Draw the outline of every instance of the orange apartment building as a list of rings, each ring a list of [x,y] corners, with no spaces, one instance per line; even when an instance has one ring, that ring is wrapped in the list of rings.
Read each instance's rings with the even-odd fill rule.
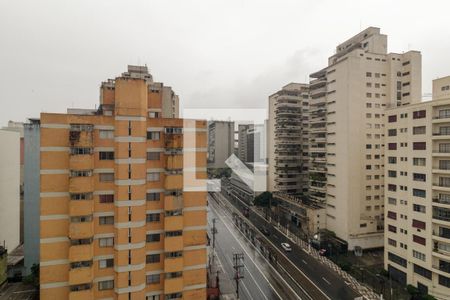
[[[154,82],[146,67],[129,66],[128,71],[115,79],[102,83],[100,90],[100,107],[96,110],[68,110],[68,114],[41,113],[40,192],[40,299],[63,299],[78,300],[101,299],[206,299],[207,224],[206,213],[206,121],[163,118],[164,105],[168,105],[174,115],[178,115],[178,98],[164,104],[163,85]]]

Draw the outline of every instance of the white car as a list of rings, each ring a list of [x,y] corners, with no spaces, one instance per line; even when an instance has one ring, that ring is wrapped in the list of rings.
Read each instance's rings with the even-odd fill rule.
[[[281,243],[281,247],[286,251],[289,252],[293,251],[292,250],[291,246],[287,243]]]

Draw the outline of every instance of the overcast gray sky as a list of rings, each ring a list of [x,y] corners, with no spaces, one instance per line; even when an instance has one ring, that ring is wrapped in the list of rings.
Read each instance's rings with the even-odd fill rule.
[[[289,81],[305,82],[309,74],[325,66],[328,57],[333,54],[336,45],[369,26],[376,26],[389,36],[389,52],[400,52],[412,49],[423,51],[423,92],[431,92],[431,79],[450,74],[450,1],[356,1],[316,0],[312,1],[262,0],[197,0],[95,1],[40,1],[0,0],[0,126],[6,124],[8,120],[24,121],[27,117],[38,117],[40,112],[63,112],[69,107],[93,108],[98,102],[100,81],[113,78],[125,70],[127,64],[147,64],[155,80],[172,86],[180,96],[182,106],[188,108],[266,108],[267,97]]]

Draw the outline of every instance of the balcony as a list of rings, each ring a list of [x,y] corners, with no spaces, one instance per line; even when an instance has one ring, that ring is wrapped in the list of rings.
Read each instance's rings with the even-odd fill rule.
[[[71,245],[69,249],[69,258],[70,262],[83,261],[85,261],[92,260],[93,256],[93,244],[89,244],[85,245]]]
[[[169,294],[173,293],[182,292],[184,286],[183,277],[179,277],[177,278],[165,279],[164,282],[164,294]]]
[[[89,222],[70,223],[69,236],[72,239],[78,239],[89,238],[93,236],[94,234],[93,226],[93,222]]]
[[[165,237],[164,240],[164,251],[167,252],[182,251],[184,246],[183,243],[183,236],[176,236],[174,237]]]
[[[177,257],[179,258],[166,258],[164,261],[164,271],[165,273],[172,272],[178,272],[183,270],[184,265],[184,261],[182,257]]]
[[[79,193],[92,192],[94,189],[94,185],[93,178],[92,176],[88,176],[86,177],[71,177],[69,180],[69,192],[72,193]]]
[[[70,155],[69,161],[69,165],[70,169],[75,170],[92,170],[94,167],[94,159],[93,154],[72,154],[74,155]]]
[[[92,200],[71,200],[69,203],[69,212],[70,216],[76,216],[91,215],[94,209],[94,204]]]
[[[327,91],[327,90],[326,86],[323,87],[315,89],[311,89],[310,94],[311,92],[311,96],[313,99],[325,96],[325,95]]]
[[[91,289],[89,290],[78,291],[70,292],[69,295],[69,300],[92,300],[94,299],[93,295],[93,291]]]
[[[183,216],[181,215],[179,216],[168,216],[164,217],[164,229],[168,231],[182,230],[183,228]]]
[[[180,134],[171,134],[165,136],[165,147],[166,149],[183,148],[183,136]]]
[[[70,285],[74,285],[92,282],[93,278],[93,271],[92,266],[90,267],[84,267],[72,269],[69,272],[69,283]]]
[[[165,210],[169,210],[182,209],[183,207],[183,197],[181,196],[172,196],[166,195],[164,198],[164,208]]]
[[[71,145],[71,146],[82,147],[92,147],[93,143],[93,126],[91,125],[90,124],[89,128],[71,128],[69,134],[69,141]]]
[[[166,161],[166,169],[169,170],[174,170],[183,169],[183,155],[168,155]]]
[[[183,176],[181,175],[166,175],[165,177],[164,188],[167,190],[175,190],[175,189],[179,190],[183,188]]]

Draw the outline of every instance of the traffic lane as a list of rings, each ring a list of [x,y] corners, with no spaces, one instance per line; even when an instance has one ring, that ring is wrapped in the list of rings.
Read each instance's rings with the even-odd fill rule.
[[[258,257],[260,253],[255,253],[255,250],[251,249],[251,245],[244,245],[248,242],[244,239],[238,241],[240,234],[238,231],[232,233],[233,227],[227,226],[223,221],[233,223],[229,220],[226,220],[227,216],[218,214],[213,205],[211,208],[212,213],[212,217],[216,217],[216,227],[220,235],[220,238],[216,237],[216,247],[221,253],[227,263],[232,269],[228,268],[227,272],[231,271],[230,275],[234,273],[233,263],[231,258],[233,253],[244,253],[244,278],[240,281],[243,282],[253,298],[250,299],[281,299],[270,285],[268,280],[263,276],[261,272],[257,267],[255,262],[252,257]]]
[[[278,259],[278,263],[279,269],[277,273],[281,272],[284,274],[282,278],[286,278],[286,280],[282,279],[284,282],[288,281],[292,283],[290,287],[296,290],[298,295],[301,295],[302,299],[324,299],[331,299],[316,285],[298,268],[294,264],[291,260],[284,255],[283,251],[274,245],[269,245],[274,250],[271,250],[276,252]],[[227,199],[223,200],[228,203]]]
[[[359,294],[349,287],[342,278],[329,268],[325,266],[308,254],[303,251],[303,249],[295,245],[277,230],[266,220],[258,214],[250,210],[249,219],[260,229],[264,227],[268,228],[271,233],[268,237],[277,247],[283,251],[280,244],[283,242],[287,242],[292,246],[293,250],[291,253],[286,253],[290,260],[300,267],[307,277],[311,279],[316,285],[330,297],[334,299],[353,299],[359,296]],[[233,199],[229,201],[241,210],[247,206],[240,202]],[[223,197],[227,198],[227,195],[222,193]]]
[[[293,243],[275,229],[271,228],[272,227],[265,219],[253,212],[250,212],[251,220],[260,226],[265,226],[270,228],[269,230],[271,233],[268,237],[278,248],[282,249],[280,244],[284,242],[289,243],[292,248],[292,252],[285,252],[286,256],[298,266],[300,266],[302,271],[323,291],[330,297],[334,299],[353,299],[359,295],[351,289],[339,275],[335,274],[333,270],[322,264],[303,250],[303,249]]]

